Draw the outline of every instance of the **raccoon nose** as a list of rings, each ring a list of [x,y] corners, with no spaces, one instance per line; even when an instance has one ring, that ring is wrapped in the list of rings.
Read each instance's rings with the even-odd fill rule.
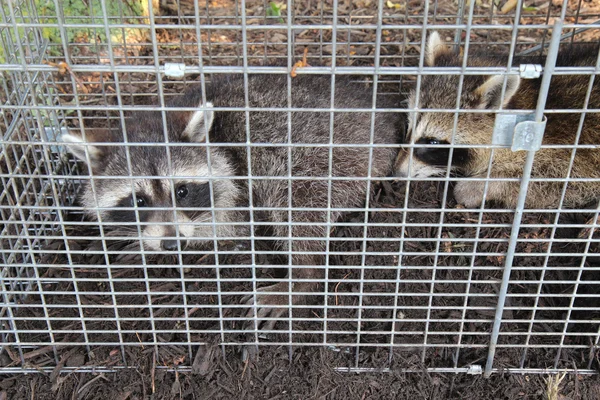
[[[161,246],[163,250],[170,251],[174,251],[178,250],[178,242],[179,242],[181,246],[181,250],[185,248],[187,244],[186,240],[165,239],[161,241]]]

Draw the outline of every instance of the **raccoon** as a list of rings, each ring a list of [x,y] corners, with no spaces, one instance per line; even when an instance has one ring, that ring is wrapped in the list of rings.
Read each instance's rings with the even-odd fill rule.
[[[446,174],[450,153],[448,146],[451,142],[464,146],[454,148],[451,163],[451,172],[468,177],[486,177],[491,156],[490,178],[521,178],[527,154],[523,151],[515,152],[505,148],[492,151],[487,148],[467,146],[491,144],[495,118],[494,113],[459,113],[455,136],[453,140],[454,112],[425,113],[409,112],[407,143],[426,145],[414,148],[411,163],[409,149],[401,150],[395,165],[395,175],[405,177],[432,177]],[[505,76],[501,75],[487,76],[469,75],[464,77],[460,102],[460,109],[506,109],[535,110],[537,102],[541,79],[521,79],[516,75],[507,75],[504,98],[502,92]],[[600,148],[581,148],[576,150],[572,170],[568,173],[573,148],[542,148],[536,153],[532,173],[532,178],[600,178]],[[588,112],[578,141],[577,136],[580,113],[548,113],[543,145],[600,145],[600,115]],[[454,194],[457,202],[469,208],[478,207],[485,200],[494,201],[515,209],[519,192],[519,181],[489,181],[486,199],[484,199],[484,182],[462,180],[455,185]],[[557,75],[552,77],[546,109],[583,109],[589,82],[589,75]],[[459,80],[458,75],[424,75],[421,82],[419,109],[455,109]],[[525,203],[527,208],[557,208],[560,203],[564,182],[531,181]],[[456,67],[462,65],[462,57],[444,44],[437,32],[433,32],[428,40],[425,57],[427,65],[439,67]],[[567,208],[583,207],[600,197],[600,180],[593,182],[568,182],[563,206]],[[571,48],[559,53],[557,66],[595,66],[599,47],[586,46],[580,49]],[[468,67],[493,67],[506,66],[508,57],[504,55],[468,54]],[[600,108],[600,82],[596,78],[587,108],[594,109]],[[514,65],[525,63],[543,63],[544,59],[537,57],[515,58]],[[409,107],[414,108],[416,104],[415,91],[409,97]]]
[[[104,176],[110,179],[95,179],[83,188],[80,201],[92,219],[98,214],[104,223],[135,222],[138,210],[144,247],[149,250],[168,251],[186,248],[202,248],[213,243],[214,238],[261,236],[256,232],[250,232],[247,212],[221,209],[255,207],[252,217],[256,228],[267,226],[276,250],[293,252],[291,275],[293,279],[322,278],[326,246],[327,224],[339,220],[342,213],[335,208],[360,207],[366,201],[368,182],[357,178],[391,176],[404,123],[404,112],[377,112],[372,122],[373,93],[371,89],[346,77],[336,77],[334,107],[343,109],[360,108],[366,111],[336,111],[331,116],[331,78],[324,76],[300,76],[291,80],[291,104],[288,104],[287,77],[279,75],[250,75],[247,79],[247,101],[250,108],[279,108],[283,110],[243,110],[246,105],[243,76],[218,76],[205,86],[207,103],[202,103],[201,88],[195,85],[168,105],[174,107],[198,107],[197,111],[166,111],[167,133],[163,132],[162,112],[137,112],[125,122],[129,160],[124,145],[112,147],[110,142],[123,143],[123,134],[91,135],[85,139],[72,133],[62,136],[72,154],[89,165],[93,176]],[[281,316],[287,308],[261,306],[288,305],[288,295],[268,295],[269,292],[288,292],[288,282],[262,288],[258,298],[259,318]],[[320,286],[316,283],[297,281],[293,286],[294,292],[312,292]],[[382,96],[375,106],[393,108],[400,100],[395,96]],[[122,226],[117,229],[138,235],[137,226],[132,225],[129,231]],[[214,219],[218,227],[214,233],[211,224],[196,225]],[[305,302],[304,296],[293,296],[293,303]],[[389,146],[366,147],[353,145],[370,143]],[[288,107],[312,110],[286,112]],[[169,141],[170,158],[165,147],[158,145]],[[150,207],[172,207],[166,211],[154,210]],[[215,110],[219,108],[242,108],[242,110]],[[330,148],[329,143],[346,146]],[[94,141],[109,142],[95,146]],[[211,145],[207,151],[207,136]]]

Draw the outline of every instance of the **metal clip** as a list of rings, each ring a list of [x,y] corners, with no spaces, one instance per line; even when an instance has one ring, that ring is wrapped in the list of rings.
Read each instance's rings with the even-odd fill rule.
[[[497,114],[492,139],[492,144],[507,147],[511,147],[512,152],[521,150],[530,151],[536,151],[540,149],[547,120],[545,116],[542,122],[535,122],[535,117],[533,113],[530,114]]]
[[[466,373],[470,375],[481,375],[483,371],[482,370],[482,366],[477,364],[476,364],[468,366],[468,369]]]
[[[520,77],[524,79],[535,79],[540,77],[543,70],[541,65],[537,64],[521,64],[519,67]]]
[[[64,127],[57,128],[53,127],[44,127],[44,136],[46,137],[41,138],[46,142],[53,143],[61,140],[61,136],[64,134],[70,133],[69,132],[68,128]],[[51,152],[55,153],[59,153],[59,146],[55,145],[51,145],[50,148]]]
[[[185,74],[185,64],[181,63],[165,63],[164,67],[164,71],[165,75],[171,77],[176,78],[180,78],[184,76]]]

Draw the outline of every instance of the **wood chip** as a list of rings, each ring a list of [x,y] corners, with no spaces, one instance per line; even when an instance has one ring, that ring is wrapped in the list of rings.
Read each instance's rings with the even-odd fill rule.
[[[192,365],[192,375],[199,375],[203,376],[209,374],[210,368],[214,361],[214,357],[217,352],[217,346],[203,345],[198,347],[198,349]]]

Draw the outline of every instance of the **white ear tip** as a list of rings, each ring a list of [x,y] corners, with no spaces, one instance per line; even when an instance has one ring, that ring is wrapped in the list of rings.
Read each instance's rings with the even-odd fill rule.
[[[193,113],[188,123],[183,132],[183,134],[199,141],[203,140],[204,137],[209,130],[212,125],[214,116],[213,106],[213,102],[208,102],[199,105],[202,109],[197,111]]]
[[[441,42],[442,42],[441,38],[438,32],[436,31],[431,31],[428,42],[429,47],[430,46],[434,46]],[[433,49],[434,48],[430,49],[433,50]]]
[[[428,38],[425,51],[425,60],[429,66],[433,66],[437,57],[446,50],[445,44],[437,31],[431,31]]]

